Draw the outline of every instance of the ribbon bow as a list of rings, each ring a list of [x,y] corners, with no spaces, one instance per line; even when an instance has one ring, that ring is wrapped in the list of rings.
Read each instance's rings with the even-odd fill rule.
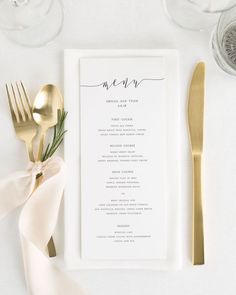
[[[0,181],[0,220],[15,208],[24,204],[19,219],[19,230],[21,239],[23,260],[24,264],[25,276],[28,294],[37,295],[82,295],[84,294],[78,285],[68,277],[54,265],[46,253],[47,244],[55,229],[57,221],[59,209],[65,184],[65,164],[60,157],[51,158],[44,162],[30,163],[29,167],[24,171],[19,171]],[[40,186],[35,190],[36,175],[43,172],[43,180]]]

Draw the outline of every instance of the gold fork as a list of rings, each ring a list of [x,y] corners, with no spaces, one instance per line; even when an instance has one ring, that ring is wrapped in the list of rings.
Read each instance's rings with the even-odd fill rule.
[[[15,88],[11,82],[9,87],[6,83],[6,88],[10,109],[13,123],[16,134],[19,139],[25,142],[27,149],[30,161],[35,162],[35,158],[33,152],[33,140],[37,133],[37,126],[33,118],[32,113],[32,106],[22,81],[15,83]],[[54,242],[52,236],[48,244],[48,251],[50,257],[56,257],[56,252]],[[36,184],[35,189],[39,186],[40,175],[38,175],[36,180]]]
[[[35,160],[33,150],[33,146],[32,142],[37,132],[37,128],[36,124],[33,119],[32,112],[32,107],[24,86],[22,82],[15,82],[15,88],[11,82],[9,87],[6,83],[6,88],[10,109],[11,114],[14,127],[17,137],[21,140],[25,142],[27,148],[28,154],[30,161],[34,162]]]

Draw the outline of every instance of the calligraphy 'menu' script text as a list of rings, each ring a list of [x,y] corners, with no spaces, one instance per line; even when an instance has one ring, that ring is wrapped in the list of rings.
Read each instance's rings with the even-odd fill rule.
[[[101,87],[106,89],[107,90],[108,90],[113,87],[122,86],[125,88],[127,88],[130,86],[134,86],[134,88],[138,88],[142,83],[149,81],[155,82],[156,81],[161,81],[165,79],[163,78],[144,78],[140,80],[133,79],[131,80],[128,78],[126,78],[122,80],[115,79],[111,82],[105,81],[102,82],[97,84],[93,84],[89,85],[90,84],[83,84],[79,86],[82,87]]]

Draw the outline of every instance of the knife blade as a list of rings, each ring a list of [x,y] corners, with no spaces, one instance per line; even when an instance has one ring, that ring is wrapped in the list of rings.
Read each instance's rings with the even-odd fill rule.
[[[192,237],[192,261],[193,265],[201,265],[205,263],[204,252],[204,237],[202,203],[201,173],[201,165],[203,149],[203,140],[204,118],[204,107],[205,85],[205,65],[202,61],[196,65],[191,82],[189,92],[188,114],[188,118],[190,138],[192,154],[193,176],[193,206]]]

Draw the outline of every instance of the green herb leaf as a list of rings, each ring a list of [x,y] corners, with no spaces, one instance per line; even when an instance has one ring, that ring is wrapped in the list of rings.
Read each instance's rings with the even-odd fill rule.
[[[65,120],[67,116],[67,112],[66,112],[63,110],[58,110],[58,121],[57,125],[54,128],[54,132],[52,140],[52,142],[48,144],[42,157],[41,161],[43,162],[45,161],[53,155],[59,147],[63,141],[65,133],[68,131],[66,130],[64,130],[64,126]]]

